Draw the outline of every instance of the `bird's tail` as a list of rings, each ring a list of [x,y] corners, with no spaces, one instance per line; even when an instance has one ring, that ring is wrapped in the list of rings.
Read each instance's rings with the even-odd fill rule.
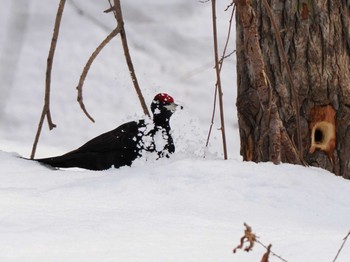
[[[45,158],[33,159],[33,160],[50,167],[57,168],[68,168],[73,166],[70,164],[69,163],[64,155],[62,156],[51,157]]]
[[[110,161],[107,156],[104,155],[100,156],[93,152],[86,153],[86,152],[71,151],[71,152],[65,154],[60,156],[51,157],[38,159],[33,159],[36,161],[45,165],[50,166],[56,168],[72,168],[74,167],[87,169],[92,170],[103,170],[107,169],[111,167]]]

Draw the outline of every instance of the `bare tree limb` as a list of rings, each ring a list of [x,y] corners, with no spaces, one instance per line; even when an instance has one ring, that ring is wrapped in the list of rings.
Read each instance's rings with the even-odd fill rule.
[[[221,123],[222,140],[223,144],[223,149],[224,157],[225,161],[228,158],[227,153],[227,147],[225,130],[225,126],[224,113],[222,95],[223,97],[221,82],[220,73],[220,69],[218,53],[217,33],[216,18],[216,0],[212,0],[212,13],[213,29],[214,47],[215,65],[217,81],[217,85],[219,96],[220,117]]]
[[[55,51],[59,33],[60,25],[65,4],[66,0],[60,0],[58,10],[56,16],[53,35],[51,41],[49,53],[47,60],[46,76],[45,87],[45,93],[44,104],[37,131],[32,149],[31,155],[31,159],[34,158],[37,146],[40,136],[45,116],[47,117],[48,124],[50,131],[57,126],[53,123],[50,111],[50,98],[51,76],[52,68]]]
[[[120,0],[114,0],[114,14],[118,24],[119,27],[120,25],[120,34],[123,48],[125,57],[128,67],[133,84],[136,92],[140,101],[144,114],[150,117],[150,114],[148,109],[144,98],[140,88],[138,82],[134,68],[129,50],[127,42],[126,33],[125,31],[123,18]],[[112,9],[111,1],[112,0],[108,0],[110,4]],[[109,9],[104,12],[109,12],[110,9]]]
[[[102,42],[91,55],[86,64],[80,77],[80,79],[77,88],[78,91],[77,100],[81,108],[87,117],[93,122],[95,122],[95,121],[92,117],[87,111],[85,106],[83,102],[83,91],[82,91],[85,80],[91,66],[93,62],[98,55],[101,51],[110,41],[112,39],[119,33],[120,33],[121,27],[120,29],[119,23],[117,27],[117,28],[112,31]]]
[[[224,59],[225,59],[234,53],[236,51],[231,52],[230,54],[226,55],[226,52],[230,38],[231,34],[232,23],[233,17],[235,10],[235,5],[232,10],[231,16],[229,22],[229,26],[226,41],[222,56],[219,62],[219,68],[220,72],[221,72],[223,64]],[[215,115],[216,109],[217,93],[218,87],[218,83],[216,83],[215,88],[214,99],[212,115],[211,121],[209,129],[206,143],[206,147],[208,147],[209,142],[214,122]],[[226,11],[229,7],[227,7]]]

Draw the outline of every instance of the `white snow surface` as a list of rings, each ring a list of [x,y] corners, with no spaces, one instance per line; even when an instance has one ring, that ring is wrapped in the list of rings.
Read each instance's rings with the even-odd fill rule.
[[[127,37],[136,72],[147,103],[159,92],[169,93],[185,109],[174,113],[171,123],[177,152],[169,159],[155,160],[151,158],[138,159],[133,166],[97,172],[78,169],[53,170],[18,156],[29,157],[43,104],[46,63],[58,1],[20,0],[3,0],[0,12],[0,222],[0,261],[255,261],[259,261],[266,250],[257,244],[249,254],[241,250],[235,254],[231,253],[243,236],[244,222],[248,223],[264,245],[272,244],[272,251],[289,261],[332,261],[350,228],[350,182],[321,169],[282,164],[256,163],[243,162],[239,154],[239,141],[235,103],[236,92],[235,57],[231,56],[225,62],[222,72],[229,160],[223,160],[218,114],[214,123],[209,148],[204,148],[211,118],[215,80],[210,2],[202,3],[197,0],[151,0],[143,2],[136,0],[122,1]],[[90,54],[115,26],[113,15],[103,13],[108,7],[108,1],[72,0],[66,2],[52,73],[51,113],[57,128],[49,132],[45,123],[38,147],[36,156],[40,157],[60,154],[76,148],[95,136],[112,129],[127,121],[136,120],[144,117],[126,67],[119,37],[114,38],[100,54],[92,66],[84,87],[84,99],[87,109],[97,121],[94,125],[85,117],[76,102],[76,87],[82,70]],[[230,13],[224,10],[231,1],[218,1],[218,33],[220,53],[224,47]],[[350,243],[346,243],[337,261],[350,261]],[[234,50],[235,37],[233,33],[228,52]],[[83,15],[77,13],[75,5],[83,10]],[[271,256],[270,261],[280,261],[277,257]]]

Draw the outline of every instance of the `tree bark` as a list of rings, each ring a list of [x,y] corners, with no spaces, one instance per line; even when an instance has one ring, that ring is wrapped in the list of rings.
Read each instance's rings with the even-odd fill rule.
[[[350,180],[350,60],[350,0],[323,1],[299,0],[293,1],[268,0],[283,43],[285,52],[287,56],[297,96],[293,96],[292,87],[287,75],[287,70],[276,42],[276,35],[266,10],[261,1],[237,0],[237,62],[238,92],[237,103],[241,144],[241,152],[243,159],[257,162],[266,161],[296,163],[305,161],[312,166],[321,167]],[[247,33],[252,31],[256,25],[257,42],[261,51],[262,61],[258,67],[262,68],[268,82],[268,86],[271,93],[270,106],[267,110],[259,90],[261,86],[252,76],[256,75],[257,69],[251,64],[251,55],[252,51],[249,47],[250,38]],[[290,152],[298,147],[297,114],[299,110],[302,155],[298,158]],[[245,23],[242,17],[246,16],[249,8],[251,13],[249,24]],[[263,118],[270,118],[267,123]]]

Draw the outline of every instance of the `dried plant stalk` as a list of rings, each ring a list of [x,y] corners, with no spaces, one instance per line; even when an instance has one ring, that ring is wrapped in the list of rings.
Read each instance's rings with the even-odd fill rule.
[[[248,242],[249,244],[248,246],[243,249],[247,252],[252,251],[252,250],[257,239],[256,235],[252,232],[252,229],[248,224],[244,223],[245,228],[244,233],[240,240],[240,244],[236,247],[233,249],[233,253],[236,253],[237,250],[243,248],[245,242]]]
[[[252,229],[248,224],[244,223],[245,228],[244,233],[240,240],[240,244],[232,250],[234,254],[239,249],[244,249],[244,251],[248,252],[252,251],[253,248],[255,243],[259,244],[267,250],[267,251],[263,256],[261,262],[268,262],[268,261],[270,254],[271,254],[279,259],[284,262],[288,262],[285,259],[275,253],[271,250],[272,245],[271,244],[267,246],[262,243],[259,241],[257,236],[253,233]],[[245,242],[250,244],[245,247],[245,249],[244,246]]]

